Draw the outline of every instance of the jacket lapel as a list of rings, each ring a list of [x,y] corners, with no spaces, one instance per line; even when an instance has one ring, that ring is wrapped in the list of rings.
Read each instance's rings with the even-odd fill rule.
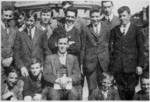
[[[34,50],[35,44],[36,46],[37,40],[38,40],[40,35],[37,28],[35,28],[34,36],[33,37],[32,41],[33,45],[32,47]]]
[[[99,37],[98,35],[99,39],[103,34],[103,33],[105,30],[104,31],[105,27],[103,23],[101,23],[101,29],[100,27]]]
[[[92,23],[88,26],[90,32],[92,32],[90,33],[96,37],[98,37],[98,36],[95,32],[93,28]]]
[[[67,53],[66,60],[66,64],[68,76],[71,76],[71,70],[72,70],[70,65],[70,61],[72,61],[72,60],[68,54]]]
[[[29,37],[28,34],[28,32],[26,28],[24,31],[24,39],[28,46],[31,52],[32,48],[32,42]]]

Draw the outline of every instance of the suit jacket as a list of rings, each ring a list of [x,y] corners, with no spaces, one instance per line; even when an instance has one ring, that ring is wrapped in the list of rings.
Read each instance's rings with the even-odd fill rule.
[[[110,30],[111,30],[117,26],[120,25],[120,21],[118,17],[114,15],[112,20],[110,21],[112,22],[108,22],[108,21],[105,17],[105,15],[102,19],[102,21],[106,22],[106,24],[108,24]]]
[[[24,83],[23,96],[26,97],[24,96],[28,96],[35,97],[33,96],[37,93],[40,94],[42,94],[42,90],[43,90],[46,84],[45,80],[44,79],[42,74],[41,80],[37,80],[36,78],[32,77],[31,73],[29,76],[24,79]]]
[[[99,61],[100,65],[102,69],[102,71],[107,71],[108,67],[109,59],[108,47],[109,37],[109,30],[107,24],[106,24],[103,22],[101,22],[100,34],[98,36],[94,31],[92,24],[89,25],[84,28],[83,33],[81,39],[82,43],[81,52],[81,64],[85,65],[84,66],[85,72],[86,75],[86,72],[89,73],[93,72],[96,66],[98,61]]]
[[[47,56],[46,59],[44,67],[43,76],[44,74],[44,79],[46,80],[47,84],[51,84],[53,85],[55,81],[58,77],[58,72],[61,66],[62,66],[60,62],[58,54],[52,54],[54,55]],[[81,79],[81,75],[78,62],[77,58],[75,56],[68,54],[67,53],[66,60],[66,64],[68,77],[71,77],[73,82],[73,85],[76,85]]]
[[[9,34],[7,34],[7,33],[3,26],[1,26],[1,57],[2,59],[0,60],[7,58],[12,57],[14,53],[14,44],[17,31],[17,29],[11,28],[9,26],[8,30],[9,28]]]
[[[49,38],[48,43],[49,47],[51,50],[53,54],[57,53],[57,46],[56,48],[55,44],[57,40],[57,38],[60,34],[60,32],[65,32],[66,33],[68,38],[69,38],[69,41],[74,41],[75,43],[69,46],[69,48],[67,50],[69,54],[72,54],[78,57],[78,59],[80,55],[80,51],[81,45],[80,36],[79,32],[76,27],[74,27],[69,31],[68,32],[66,31],[64,26],[63,26],[56,28],[53,33],[51,37]]]
[[[120,100],[119,94],[117,90],[113,88],[110,88],[108,91],[107,98],[105,99],[100,89],[96,88],[98,89],[93,90],[92,94],[89,96],[89,100]]]
[[[24,82],[22,80],[18,80],[18,81],[14,88],[13,87],[13,92],[16,97],[18,100],[22,100],[23,99],[22,94],[23,89],[24,85]],[[5,82],[4,80],[1,84],[1,96],[7,92],[5,92],[7,85],[6,80]],[[2,98],[2,100],[3,100],[3,99]]]
[[[133,99],[134,100],[149,100],[149,94],[147,94],[142,90],[138,91],[138,92],[134,94]]]
[[[18,32],[16,38],[14,47],[15,55],[15,66],[16,64],[17,68],[26,67],[28,68],[32,57],[34,57],[38,58],[43,62],[44,62],[45,56],[50,55],[48,54],[52,54],[51,53],[48,47],[47,37],[45,33],[45,32],[42,31],[37,28],[35,28],[35,33],[33,39],[32,38],[32,42],[29,38],[27,31],[27,29],[23,30],[25,31]]]
[[[131,73],[136,71],[136,67],[139,66],[143,66],[143,53],[144,45],[143,47],[144,42],[143,41],[142,34],[139,28],[131,23],[131,24],[126,34],[127,35],[123,35],[120,30],[120,26],[115,27],[111,32],[110,39],[110,46],[111,56],[112,58],[110,62],[111,65],[110,70],[114,72],[122,71],[123,72],[127,73]]]

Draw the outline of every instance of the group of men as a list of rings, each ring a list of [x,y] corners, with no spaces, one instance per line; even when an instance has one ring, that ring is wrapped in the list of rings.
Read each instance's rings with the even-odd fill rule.
[[[14,19],[13,10],[9,7],[4,8],[2,11],[1,38],[1,64],[1,71],[2,79],[1,83],[3,83],[7,86],[2,95],[2,99],[6,100],[9,99],[17,99],[15,98],[11,98],[17,95],[12,94],[13,86],[16,81],[16,77],[5,73],[10,73],[10,70],[15,69],[19,72],[18,76],[20,76],[19,78],[24,81],[24,85],[22,85],[22,89],[23,93],[22,96],[24,100],[82,100],[82,92],[84,81],[84,77],[86,77],[89,91],[90,98],[94,90],[98,88],[100,80],[103,72],[108,72],[112,73],[116,82],[117,89],[121,100],[132,100],[135,92],[135,88],[138,84],[139,76],[148,72],[147,70],[149,66],[148,62],[144,53],[145,49],[146,49],[144,45],[146,43],[141,29],[135,25],[130,21],[131,15],[129,7],[123,6],[118,9],[119,18],[113,14],[113,2],[108,0],[101,2],[103,9],[99,8],[92,8],[89,15],[91,23],[87,25],[85,20],[77,15],[77,9],[73,5],[71,1],[66,1],[62,2],[62,7],[66,16],[57,20],[57,27],[55,27],[51,24],[52,14],[52,9],[48,8],[42,9],[40,14],[41,20],[37,22],[37,15],[33,12],[20,12],[16,24],[16,19]],[[6,84],[3,81],[11,82],[13,85]],[[146,68],[146,72],[144,71]]]

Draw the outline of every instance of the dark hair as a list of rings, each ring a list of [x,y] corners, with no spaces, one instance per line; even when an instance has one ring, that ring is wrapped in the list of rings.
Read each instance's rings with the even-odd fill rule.
[[[33,57],[31,59],[30,66],[30,68],[32,64],[33,65],[37,63],[40,63],[40,66],[44,65],[43,64],[39,58]]]
[[[113,2],[109,0],[104,0],[106,1],[101,1],[101,4],[103,7],[103,3],[107,2],[111,2],[111,3],[113,7]]]
[[[6,6],[0,10],[2,11],[1,14],[3,14],[3,11],[12,11],[14,14],[14,10],[12,6],[7,6],[9,5]]]
[[[149,79],[149,72],[145,72],[141,75],[141,79],[146,78],[144,79]]]
[[[50,7],[46,7],[42,8],[42,9],[40,14],[45,13],[51,12],[51,14],[52,16],[52,14],[51,10],[52,12],[52,8]]]
[[[63,1],[62,4],[62,6],[65,6],[66,4],[70,4],[72,7],[73,5],[72,1]]]
[[[93,7],[90,11],[90,17],[91,15],[91,14],[95,12],[98,13],[100,12],[100,9],[94,8]]]
[[[68,38],[68,42],[69,40],[69,39],[67,35],[66,34],[65,30],[63,30],[58,34],[57,39],[57,43],[58,41],[58,40],[64,38]]]
[[[72,6],[68,7],[65,11],[65,16],[69,10],[70,11],[75,13],[75,16],[77,16],[77,12],[78,13],[76,8]]]
[[[24,11],[20,11],[19,13],[19,17],[21,15],[24,17],[26,17],[26,13]]]
[[[111,80],[112,84],[114,81],[114,77],[112,73],[108,72],[103,72],[101,76],[101,82],[103,79],[107,79]]]
[[[123,6],[118,9],[118,14],[123,13],[125,11],[127,11],[128,14],[130,14],[130,8],[127,6]]]
[[[13,67],[10,67],[9,70],[7,70],[5,74],[6,74],[6,76],[7,78],[9,74],[12,73],[16,73],[18,76],[18,74],[17,70]]]
[[[26,15],[26,19],[28,19],[32,17],[33,16],[36,22],[37,18],[37,14],[34,13],[34,11],[29,11]]]

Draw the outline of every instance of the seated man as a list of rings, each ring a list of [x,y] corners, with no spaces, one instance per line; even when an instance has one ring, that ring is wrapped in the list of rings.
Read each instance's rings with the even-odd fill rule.
[[[149,95],[150,88],[149,90],[150,87],[149,82],[150,84],[149,73],[150,72],[145,73],[147,72],[143,73],[140,79],[141,86],[141,90],[134,94],[133,100],[149,100],[150,94]]]
[[[111,73],[107,72],[103,72],[102,74],[102,78],[101,76],[100,81],[98,81],[98,87],[100,87],[94,90],[93,91],[89,97],[89,100],[119,100],[120,98],[119,99],[119,94],[116,88],[114,86],[113,88],[114,81],[114,77]]]
[[[41,95],[43,88],[45,85],[45,81],[44,81],[42,72],[43,68],[40,60],[36,58],[32,58],[31,60],[30,71],[30,75],[27,77],[25,77],[24,82],[25,83],[24,86],[23,95],[24,93],[24,100],[41,100]]]
[[[18,75],[15,69],[11,68],[9,68],[11,69],[6,72],[6,80],[3,81],[1,85],[1,100],[22,100],[22,94],[23,86],[24,84],[22,80],[18,80]]]
[[[60,100],[64,99],[73,100],[77,100],[79,99],[79,95],[77,85],[81,80],[81,73],[80,71],[78,62],[77,57],[74,56],[70,54],[67,54],[67,49],[69,46],[69,40],[64,32],[63,32],[58,36],[56,44],[58,49],[58,50],[57,54],[55,54],[47,56],[44,67],[43,76],[44,74],[44,79],[46,80],[47,84],[51,84],[49,91],[47,95],[48,96],[47,99],[54,100]]]

